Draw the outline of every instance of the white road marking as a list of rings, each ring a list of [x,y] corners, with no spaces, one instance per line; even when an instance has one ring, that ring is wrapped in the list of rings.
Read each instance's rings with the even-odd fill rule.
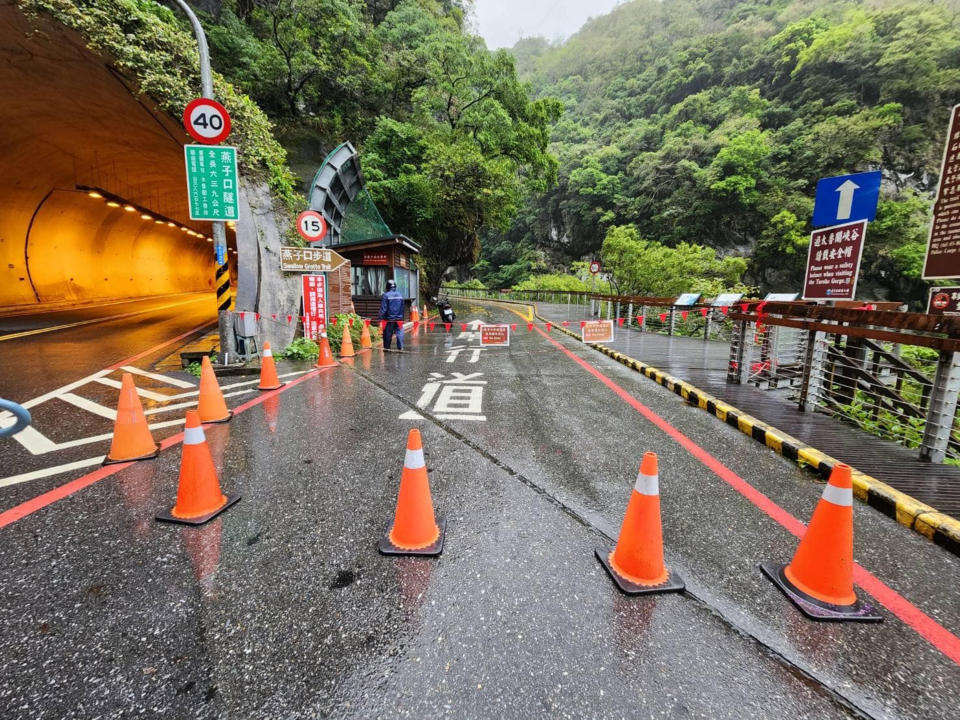
[[[54,450],[60,450],[113,439],[113,432],[64,442],[55,445]],[[151,430],[185,424],[185,418],[180,419],[148,424],[148,426]]]
[[[29,481],[93,466],[101,464],[105,456],[98,456],[96,457],[65,464],[50,467],[0,479],[0,488],[14,485]]]
[[[115,422],[117,414],[116,410],[106,407],[88,399],[74,394],[70,392],[60,394],[59,399],[99,416],[104,417]]]
[[[436,414],[437,419],[452,420],[481,421],[486,421],[486,417],[483,415],[469,415],[447,414]]]
[[[24,407],[28,409],[54,398],[65,392],[71,391],[110,373],[112,370],[106,369],[98,372],[59,388],[20,404]]]
[[[424,416],[414,411],[410,410],[400,415],[398,419],[411,420],[423,420]]]
[[[137,394],[143,397],[159,402],[165,402],[169,400],[170,396],[164,394],[158,393],[138,387],[136,387]],[[101,384],[118,389],[122,388],[122,382],[106,377],[99,377],[94,380]]]
[[[151,378],[160,382],[182,388],[187,388],[191,389],[197,387],[196,384],[175,378],[169,377],[161,374],[145,371],[132,366],[127,365],[120,368],[124,371]]]

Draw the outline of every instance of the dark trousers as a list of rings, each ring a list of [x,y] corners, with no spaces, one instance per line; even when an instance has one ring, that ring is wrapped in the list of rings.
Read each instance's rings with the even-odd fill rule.
[[[391,346],[393,337],[396,336],[397,344],[397,349],[402,349],[403,345],[403,325],[402,321],[387,321],[384,329],[383,340],[383,347],[389,349]]]

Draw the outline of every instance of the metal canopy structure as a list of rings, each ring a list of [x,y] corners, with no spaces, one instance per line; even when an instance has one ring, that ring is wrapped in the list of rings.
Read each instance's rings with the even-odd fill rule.
[[[392,232],[383,220],[365,187],[357,151],[350,142],[345,142],[332,151],[323,162],[313,181],[309,197],[310,208],[321,213],[328,224],[328,233],[320,245],[331,246],[391,236]]]

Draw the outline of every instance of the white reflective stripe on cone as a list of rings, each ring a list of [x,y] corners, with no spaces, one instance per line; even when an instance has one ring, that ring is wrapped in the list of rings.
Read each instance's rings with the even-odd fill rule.
[[[184,430],[184,434],[183,445],[194,445],[203,444],[205,441],[205,435],[202,427],[189,427]]]
[[[639,473],[634,488],[635,491],[641,494],[651,496],[655,496],[659,494],[659,490],[658,475],[646,475]]]
[[[263,357],[271,357],[273,356],[272,349],[265,349],[263,352]]]
[[[404,466],[409,469],[418,469],[425,466],[425,462],[422,448],[414,450],[408,448],[406,451]]]
[[[852,506],[853,502],[853,494],[851,488],[841,488],[828,484],[824,488],[822,499],[839,506]]]

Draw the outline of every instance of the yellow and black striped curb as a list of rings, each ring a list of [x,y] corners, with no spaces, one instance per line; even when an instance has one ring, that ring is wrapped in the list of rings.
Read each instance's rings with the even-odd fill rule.
[[[727,424],[769,447],[782,456],[815,473],[825,480],[840,461],[753,417],[685,381],[677,378],[601,344],[590,344],[592,348],[651,379],[680,396],[689,403],[706,411]],[[852,468],[853,493],[858,499],[960,557],[960,521],[864,473]],[[580,335],[540,315],[535,305],[531,307],[537,319],[580,341]],[[513,301],[514,304],[531,305]],[[493,302],[511,302],[498,300]]]

